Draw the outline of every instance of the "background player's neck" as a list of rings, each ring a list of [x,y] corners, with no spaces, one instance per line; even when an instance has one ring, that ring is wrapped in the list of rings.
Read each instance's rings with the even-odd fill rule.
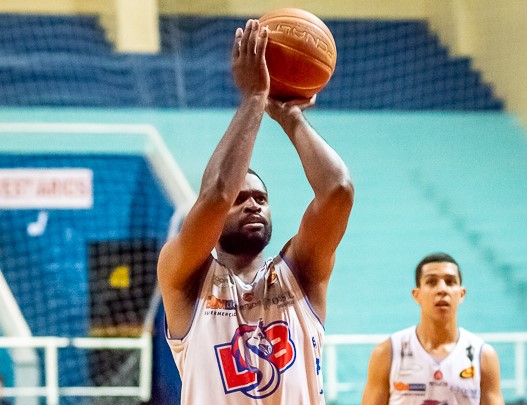
[[[459,337],[459,330],[457,326],[457,322],[435,323],[431,321],[425,321],[421,320],[421,323],[417,326],[416,333],[419,341],[424,350],[437,360],[440,360],[444,358],[454,349]]]

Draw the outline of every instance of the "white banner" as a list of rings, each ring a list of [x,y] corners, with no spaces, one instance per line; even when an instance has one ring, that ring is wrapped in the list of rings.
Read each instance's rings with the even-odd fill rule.
[[[90,209],[93,205],[93,175],[92,170],[71,168],[63,169],[36,169],[0,169],[0,208],[7,209]]]

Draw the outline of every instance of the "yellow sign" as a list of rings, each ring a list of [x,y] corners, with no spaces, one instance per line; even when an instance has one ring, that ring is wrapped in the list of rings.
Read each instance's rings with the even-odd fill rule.
[[[117,266],[112,272],[109,280],[111,287],[116,288],[124,289],[130,287],[130,270],[128,266]]]

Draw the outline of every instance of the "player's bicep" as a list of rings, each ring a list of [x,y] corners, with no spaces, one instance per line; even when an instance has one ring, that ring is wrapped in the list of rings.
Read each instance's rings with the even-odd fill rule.
[[[334,253],[343,236],[347,226],[352,204],[352,199],[349,194],[342,192],[323,200],[313,200],[308,207],[303,217],[297,234],[295,237],[294,247],[297,258],[303,263],[299,263],[305,267],[309,264],[304,261],[314,261],[315,266],[320,261],[328,263],[331,261]]]
[[[481,363],[481,405],[504,405],[504,401],[500,386],[500,368],[498,356],[494,349],[486,343],[483,348]]]
[[[225,216],[218,211],[214,205],[198,200],[186,217],[176,238],[168,241],[163,247],[160,253],[158,263],[158,276],[162,291],[171,290],[188,290],[186,287],[189,281],[207,261],[221,233]]]

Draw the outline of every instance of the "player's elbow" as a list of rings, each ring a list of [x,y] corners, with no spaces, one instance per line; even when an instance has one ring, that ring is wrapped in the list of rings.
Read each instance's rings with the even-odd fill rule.
[[[233,203],[236,196],[236,194],[229,185],[226,181],[219,176],[213,182],[209,182],[206,186],[201,189],[198,199],[204,204],[210,207],[215,207],[215,209],[229,209]]]
[[[333,184],[331,191],[331,199],[337,202],[340,207],[345,208],[351,210],[354,200],[354,186],[351,177],[346,174]]]

